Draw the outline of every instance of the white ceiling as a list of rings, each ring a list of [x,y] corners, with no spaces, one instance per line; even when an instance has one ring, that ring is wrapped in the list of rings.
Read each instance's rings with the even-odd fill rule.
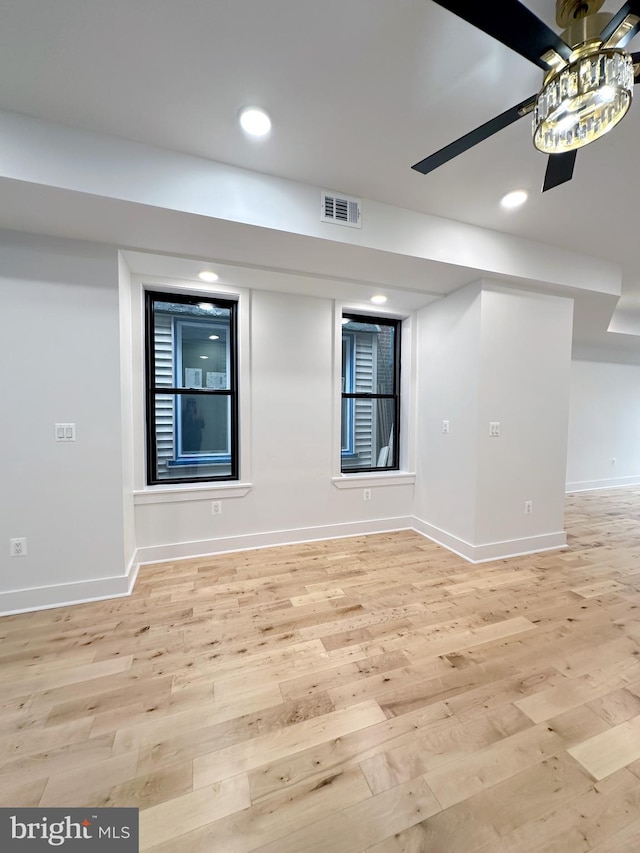
[[[0,108],[84,129],[102,132],[502,231],[616,261],[623,265],[627,320],[633,316],[640,279],[636,258],[635,195],[640,180],[636,154],[640,131],[640,104],[633,105],[629,114],[614,132],[579,153],[573,182],[540,195],[546,160],[532,148],[529,120],[525,118],[426,177],[409,168],[415,162],[535,92],[541,84],[541,70],[429,0],[111,0],[0,0]],[[269,110],[275,124],[269,138],[258,143],[244,138],[236,121],[239,108],[255,103]],[[512,188],[525,188],[531,195],[526,207],[508,214],[498,206],[499,197]],[[556,30],[554,0],[528,0],[527,5]],[[617,334],[620,342],[640,349],[640,342]],[[605,3],[604,10],[616,11],[622,0]],[[639,36],[629,49],[640,50]]]

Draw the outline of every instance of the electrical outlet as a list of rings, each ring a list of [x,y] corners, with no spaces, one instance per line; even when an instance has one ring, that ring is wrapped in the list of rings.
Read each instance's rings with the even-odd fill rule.
[[[500,437],[500,422],[489,422],[489,437]]]
[[[442,433],[445,434],[449,434],[450,432],[450,421],[448,420],[443,420],[442,423]]]
[[[17,557],[26,556],[27,552],[27,539],[23,537],[24,538],[16,538],[10,539],[10,557]]]
[[[532,514],[533,512],[533,501],[529,500],[524,502],[524,513],[527,514]]]
[[[222,503],[219,499],[215,501],[212,501],[211,505],[212,515],[218,515],[222,514]]]
[[[371,489],[367,489],[369,488],[363,490],[363,500],[368,501],[370,501],[372,496]]]

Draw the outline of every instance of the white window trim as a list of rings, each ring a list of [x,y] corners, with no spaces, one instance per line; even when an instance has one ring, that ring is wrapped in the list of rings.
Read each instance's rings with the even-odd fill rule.
[[[414,484],[416,476],[414,472],[404,471],[394,471],[387,473],[381,473],[377,472],[373,474],[364,473],[344,474],[338,477],[332,477],[333,484],[339,489],[352,489],[356,488]]]
[[[378,305],[374,311],[336,300],[334,304],[334,360],[333,364],[334,380],[332,483],[339,489],[359,488],[372,486],[401,485],[415,483],[415,427],[416,365],[414,340],[415,334],[415,319],[413,315],[396,314],[379,310]],[[369,314],[373,317],[386,317],[402,320],[401,339],[400,404],[400,469],[387,472],[372,472],[342,473],[341,467],[342,432],[341,427],[342,395],[342,315],[346,313]]]
[[[141,505],[183,502],[197,500],[214,500],[243,497],[252,489],[252,482],[237,483],[233,480],[233,485],[222,483],[218,485],[207,483],[202,485],[192,484],[180,484],[170,488],[163,486],[158,487],[150,486],[145,489],[134,491],[134,505]]]
[[[249,433],[251,421],[250,330],[250,293],[248,289],[214,284],[200,285],[195,282],[187,282],[155,276],[131,275],[132,305],[132,347],[134,443],[134,504],[156,503],[205,499],[204,494],[207,490],[217,499],[225,497],[242,497],[251,490],[251,445]],[[145,308],[144,303],[146,290],[202,296],[213,296],[237,301],[237,343],[239,480],[216,483],[211,482],[164,485],[146,485],[146,430],[145,426],[146,410],[144,381],[145,371]]]

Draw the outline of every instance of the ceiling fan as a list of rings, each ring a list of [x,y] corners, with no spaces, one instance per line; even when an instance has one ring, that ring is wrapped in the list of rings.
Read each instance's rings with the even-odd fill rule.
[[[541,90],[411,167],[425,175],[526,115],[532,114],[534,146],[549,156],[542,192],[571,180],[578,149],[607,133],[624,117],[631,103],[633,84],[640,82],[640,53],[630,54],[623,49],[640,30],[640,0],[626,2],[615,15],[598,12],[605,0],[556,0],[556,21],[564,30],[559,36],[520,2],[513,0],[485,4],[472,0],[433,0],[438,4],[497,40],[540,67],[546,73]]]

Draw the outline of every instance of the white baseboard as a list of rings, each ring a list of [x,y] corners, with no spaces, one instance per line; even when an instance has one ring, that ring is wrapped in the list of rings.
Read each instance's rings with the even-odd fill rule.
[[[0,592],[0,616],[6,616],[20,613],[43,610],[127,596],[131,594],[138,574],[139,566],[136,554],[130,560],[124,575],[106,578],[81,581],[4,592]]]
[[[233,536],[211,539],[142,547],[137,550],[137,560],[141,565],[145,564],[248,550],[322,540],[396,531],[413,528],[413,518],[408,516],[394,518],[326,525]]]
[[[560,549],[566,547],[566,533],[562,531],[517,539],[474,545],[434,526],[418,518],[413,518],[413,529],[427,538],[455,553],[471,563],[481,563],[546,551]]]
[[[640,475],[585,481],[567,482],[565,490],[568,493],[606,489],[619,487],[640,485]]]
[[[561,532],[505,541],[474,545],[412,516],[400,517],[299,528],[143,547],[139,548],[130,561],[125,574],[121,576],[54,585],[0,593],[0,616],[47,609],[128,596],[132,592],[140,565],[247,550],[411,529],[453,552],[471,563],[478,563],[566,547],[566,534]]]

